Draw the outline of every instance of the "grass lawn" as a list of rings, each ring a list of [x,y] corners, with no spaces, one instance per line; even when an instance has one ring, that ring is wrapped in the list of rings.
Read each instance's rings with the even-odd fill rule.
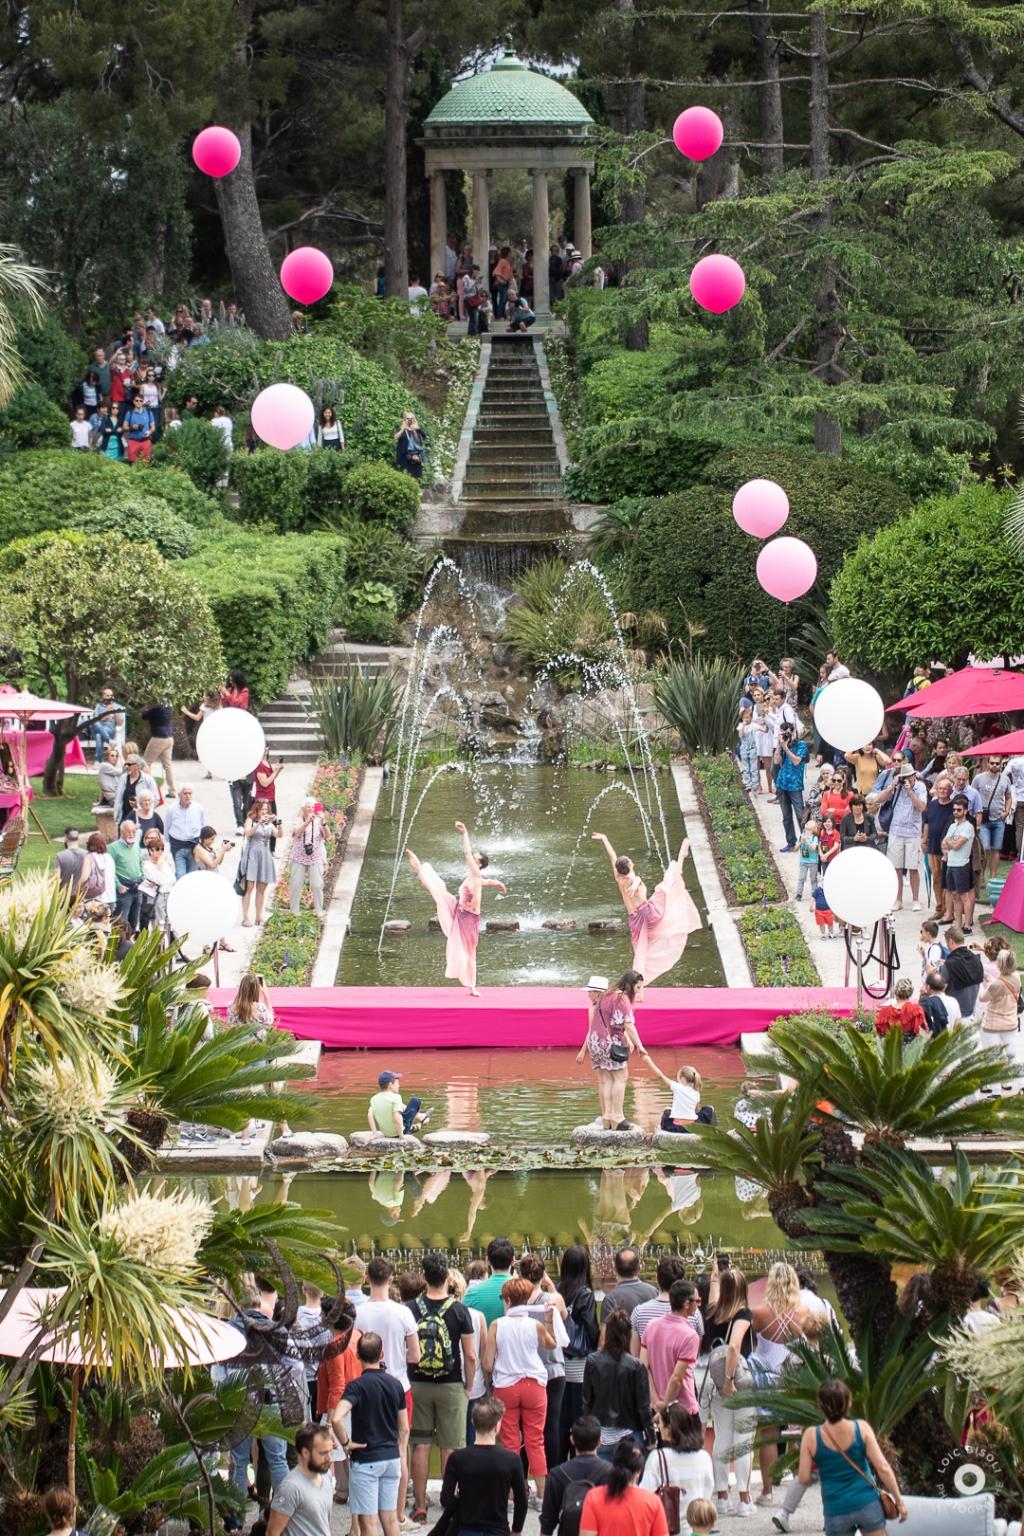
[[[90,809],[99,797],[98,778],[92,773],[69,773],[65,775],[64,795],[59,798],[44,797],[42,793],[42,777],[30,780],[36,795],[31,806],[54,842],[46,843],[30,815],[28,840],[22,851],[18,867],[20,873],[52,866],[56,854],[62,845],[61,841],[65,827],[76,826],[85,838],[96,828]]]

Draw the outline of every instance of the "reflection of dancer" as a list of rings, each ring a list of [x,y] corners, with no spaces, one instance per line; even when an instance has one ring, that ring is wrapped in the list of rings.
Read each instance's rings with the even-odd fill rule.
[[[701,927],[700,916],[683,882],[682,866],[689,852],[689,840],[683,841],[676,859],[668,865],[663,878],[649,899],[645,885],[627,856],[618,856],[606,836],[595,832],[592,839],[602,843],[608,854],[629,920],[630,934],[634,952],[634,967],[649,985],[675,965],[683,954],[689,933]]]
[[[455,827],[462,835],[467,873],[456,898],[447,889],[440,877],[429,863],[421,862],[410,848],[406,850],[406,856],[414,872],[435,903],[439,922],[447,940],[445,977],[457,980],[476,996],[480,995],[476,986],[476,954],[478,942],[482,888],[495,888],[506,894],[507,888],[501,881],[483,878],[482,872],[489,864],[488,855],[473,851],[466,827],[462,822],[456,822]]]

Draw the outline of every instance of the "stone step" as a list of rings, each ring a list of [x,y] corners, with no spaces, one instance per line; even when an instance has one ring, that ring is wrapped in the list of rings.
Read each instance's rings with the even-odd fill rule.
[[[508,507],[512,509],[530,509],[534,507],[563,506],[560,499],[561,487],[549,494],[528,493],[517,487],[512,495],[507,487],[497,491],[486,490],[474,484],[472,497],[465,500],[482,507]]]
[[[321,734],[318,726],[314,721],[303,727],[297,726],[282,726],[272,727],[264,726],[265,734],[268,740],[272,739],[285,745],[295,745],[308,740],[321,740]]]
[[[482,405],[477,428],[487,428],[504,425],[510,428],[523,428],[539,430],[546,426],[550,429],[547,408],[536,408],[530,409],[518,406],[512,409],[497,410],[492,406]]]
[[[533,496],[538,494],[557,495],[561,488],[561,479],[557,473],[515,474],[496,476],[484,468],[476,471],[469,469],[464,482],[468,492],[474,495],[494,493],[515,497],[521,493]]]
[[[510,425],[489,424],[478,426],[473,439],[473,446],[493,446],[505,449],[520,443],[524,448],[545,446],[553,442],[553,437],[549,427],[545,425],[523,428]]]
[[[558,471],[558,461],[554,447],[534,448],[519,456],[512,456],[508,450],[498,447],[492,450],[488,445],[472,448],[469,459],[469,466],[484,469],[493,474],[500,475],[506,471],[514,473],[520,471],[549,473]]]

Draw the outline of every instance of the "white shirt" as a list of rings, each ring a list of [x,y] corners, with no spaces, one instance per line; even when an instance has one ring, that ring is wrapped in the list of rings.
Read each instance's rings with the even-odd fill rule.
[[[700,1096],[698,1091],[689,1084],[675,1082],[672,1086],[672,1095],[671,1116],[672,1120],[688,1122],[696,1119]]]
[[[938,996],[947,1013],[947,1022],[949,1029],[961,1022],[963,1015],[958,1001],[947,993],[939,993]]]
[[[172,856],[166,851],[160,862],[145,857],[142,864],[143,889],[147,895],[156,895],[161,892],[169,891],[176,878]]]
[[[389,1300],[383,1301],[364,1300],[357,1308],[355,1326],[361,1333],[374,1332],[381,1337],[383,1345],[383,1360],[385,1368],[400,1384],[406,1392],[410,1389],[406,1357],[406,1339],[417,1332],[417,1326],[409,1307]]]
[[[88,420],[73,419],[70,424],[71,430],[71,444],[74,449],[88,449],[90,445],[91,430]]]
[[[832,1327],[838,1327],[835,1311],[828,1300],[807,1289],[801,1288],[799,1293],[800,1299],[800,1304],[807,1312],[824,1315]]]
[[[105,881],[104,889],[99,899],[108,904],[113,904],[117,901],[116,884],[116,873],[113,859],[109,852],[91,855],[103,870]]]
[[[155,316],[151,319],[146,321],[146,326],[152,326],[158,335],[163,335],[167,332],[164,323],[159,317]]]
[[[546,1365],[541,1357],[535,1318],[529,1315],[527,1308],[514,1307],[496,1323],[496,1352],[492,1381],[493,1387],[508,1387],[523,1379],[533,1379],[545,1387],[548,1379]]]
[[[829,673],[828,680],[830,683],[843,678],[848,678],[851,674],[849,668],[839,662]]]
[[[654,1492],[661,1486],[661,1457],[663,1457],[670,1485],[686,1490],[687,1503],[694,1499],[715,1499],[715,1479],[712,1461],[709,1453],[703,1449],[692,1452],[682,1452],[665,1446],[660,1456],[656,1449],[649,1453],[639,1484],[639,1488]]]
[[[222,433],[229,451],[232,449],[233,441],[233,422],[231,417],[225,414],[224,416],[216,417],[211,418],[210,424]]]

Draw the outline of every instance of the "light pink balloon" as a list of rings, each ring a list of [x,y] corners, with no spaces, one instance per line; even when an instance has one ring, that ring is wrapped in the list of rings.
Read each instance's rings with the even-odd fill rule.
[[[322,298],[331,288],[334,278],[333,266],[328,257],[316,247],[306,246],[295,249],[284,259],[280,271],[280,281],[285,292],[300,304],[310,305]]]
[[[200,171],[214,178],[221,178],[233,172],[240,160],[241,146],[237,137],[229,128],[214,125],[202,130],[195,138],[192,147],[193,160]]]
[[[720,254],[712,254],[701,259],[691,271],[689,283],[691,294],[698,305],[716,314],[724,313],[739,303],[745,291],[745,277],[741,267],[733,258]]]
[[[772,540],[761,549],[756,564],[756,572],[759,583],[768,594],[783,602],[789,602],[805,594],[814,584],[817,574],[817,564],[815,554],[803,540],[787,536]]]
[[[313,426],[315,413],[312,402],[302,390],[289,383],[277,383],[266,388],[254,399],[251,411],[251,420],[254,431],[265,443],[282,450],[294,448],[308,437]]]
[[[758,538],[766,538],[777,532],[785,523],[789,514],[789,503],[787,493],[776,483],[766,479],[754,479],[741,486],[734,497],[732,508],[735,521],[744,532]]]
[[[723,124],[715,112],[705,106],[694,106],[684,110],[675,121],[672,132],[674,144],[681,154],[695,161],[702,161],[714,155],[722,144],[724,136]]]

